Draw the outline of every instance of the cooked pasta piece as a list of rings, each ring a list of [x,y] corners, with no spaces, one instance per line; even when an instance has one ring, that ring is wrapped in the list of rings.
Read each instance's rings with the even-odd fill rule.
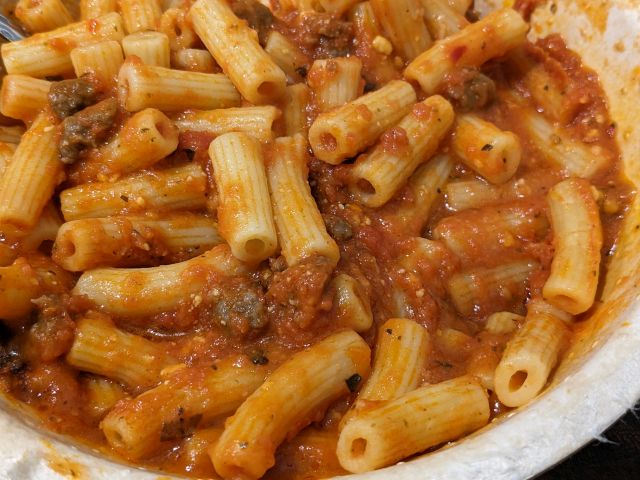
[[[423,18],[423,9],[419,0],[369,0],[376,17],[386,35],[392,43],[395,50],[407,61],[412,60],[432,45],[432,40]]]
[[[492,252],[503,253],[510,249],[517,250],[522,248],[522,242],[527,240],[534,241],[542,239],[549,230],[549,223],[544,213],[543,204],[520,203],[514,202],[498,209],[491,207],[469,210],[445,217],[432,229],[432,235],[434,239],[443,241],[447,248],[462,260],[472,262],[481,256]]]
[[[409,114],[404,117],[398,124],[383,134],[378,145],[369,153],[361,155],[357,160],[351,173],[352,181],[351,190],[362,204],[371,207],[379,207],[388,201],[407,180],[419,165],[432,156],[453,123],[454,113],[451,104],[441,96],[432,96],[414,106]]]
[[[55,127],[47,115],[43,114],[36,118],[30,128],[23,136],[11,160],[0,180],[0,225],[7,228],[11,226],[21,230],[31,230],[37,222],[42,210],[52,197],[55,187],[62,181],[63,168],[58,156]]]
[[[181,49],[174,52],[171,58],[172,67],[181,70],[204,73],[212,73],[219,72],[220,70],[211,54],[207,51],[202,49]]]
[[[453,440],[478,429],[487,424],[490,412],[487,392],[472,377],[461,377],[441,383],[423,386],[389,402],[364,410],[347,422],[340,434],[337,449],[338,459],[343,467],[352,473],[361,473],[392,464],[409,456],[446,441]]]
[[[189,72],[148,65],[140,65],[133,62],[126,62],[119,71],[118,81],[121,97],[127,110],[133,112],[148,108],[157,108],[163,111],[177,111],[191,108],[196,109],[212,109],[238,106],[240,102],[240,96],[228,78],[222,74],[209,74],[197,72]]]
[[[487,331],[493,334],[510,334],[516,329],[518,325],[524,321],[525,317],[511,312],[496,312],[488,317],[485,328]]]
[[[254,31],[248,27],[246,23],[238,18],[224,0],[198,0],[191,8],[189,13],[194,29],[207,48],[244,98],[255,104],[262,104],[276,100],[284,95],[286,84],[286,75],[282,70],[261,47],[258,42]]]
[[[440,41],[413,60],[404,71],[405,77],[418,82],[424,92],[428,95],[436,93],[447,75],[457,68],[469,66],[478,67],[490,59],[501,56],[523,43],[529,26],[514,9],[504,8],[491,13],[479,21],[469,25],[459,32]]]
[[[126,31],[130,34],[147,30],[155,30],[159,27],[162,11],[158,0],[118,0],[119,7],[123,20]]]
[[[44,242],[49,241],[53,242],[56,238],[59,229],[63,222],[60,214],[56,206],[50,201],[44,208],[34,228],[24,237],[20,239],[21,246],[25,250],[37,250]]]
[[[535,262],[530,260],[523,260],[497,266],[492,268],[478,267],[455,274],[447,281],[447,288],[452,301],[458,311],[463,315],[470,315],[475,312],[486,312],[487,306],[498,304],[502,306],[524,300],[525,284],[531,273],[540,266]]]
[[[274,139],[273,122],[280,117],[281,113],[275,106],[255,106],[253,107],[245,107],[200,111],[187,111],[180,114],[173,120],[180,132],[202,132],[217,136],[231,132],[241,132],[251,135],[263,143]]]
[[[32,33],[42,32],[62,27],[72,22],[73,18],[62,1],[63,0],[18,0],[15,6],[14,14],[19,21]]]
[[[7,166],[10,162],[16,150],[17,146],[12,143],[0,142],[0,178],[4,173]]]
[[[464,15],[472,5],[472,0],[447,0],[447,2],[453,9],[459,13]]]
[[[413,198],[412,202],[407,205],[401,203],[389,213],[388,217],[401,223],[409,233],[417,235],[421,233],[428,220],[431,208],[438,196],[442,194],[442,188],[446,185],[453,168],[453,162],[449,154],[437,154],[426,163],[420,166],[409,179],[408,186]]]
[[[463,163],[493,184],[500,184],[504,183],[513,177],[520,163],[522,152],[519,138],[512,132],[501,130],[493,124],[471,114],[457,115],[455,133],[452,143],[453,152],[462,159]]]
[[[373,143],[387,129],[395,124],[407,114],[416,100],[416,95],[412,86],[406,82],[397,80],[390,82],[381,88],[375,91],[362,96],[334,110],[319,115],[309,129],[309,141],[316,157],[331,164],[339,164],[347,158],[353,156]]]
[[[358,3],[358,0],[318,0],[318,3],[323,7],[324,11],[331,12],[338,15],[342,14],[347,11],[353,6]]]
[[[198,304],[203,300],[202,295],[206,294],[205,287],[211,280],[224,275],[237,275],[246,272],[246,267],[233,256],[226,245],[219,245],[198,257],[175,264],[147,268],[129,269],[106,268],[90,270],[82,274],[72,292],[77,295],[84,295],[107,313],[128,318],[149,316],[174,310],[182,303],[187,302]]]
[[[551,304],[565,311],[575,315],[588,310],[594,302],[600,273],[601,249],[603,241],[599,210],[593,196],[589,181],[573,178],[561,182],[552,187],[547,197],[555,249],[549,276],[543,287],[543,297]]]
[[[335,266],[339,262],[340,254],[337,244],[328,234],[317,204],[312,196],[308,181],[308,165],[307,142],[301,134],[293,137],[282,137],[275,140],[265,161],[273,212],[277,229],[279,244],[289,267],[293,266],[310,257],[320,255],[325,257]]]
[[[25,127],[18,125],[11,126],[0,126],[0,142],[7,144],[14,144],[14,146],[19,143],[25,131]],[[5,145],[1,154],[0,152],[0,157],[6,155],[6,153],[4,153],[8,147]],[[0,98],[0,106],[2,105],[2,101]],[[15,148],[12,150],[15,151]]]
[[[306,72],[309,59],[299,48],[283,35],[277,31],[273,30],[268,35],[264,50],[283,71],[286,75],[290,83],[296,83],[304,80],[304,75],[300,74]]]
[[[166,348],[160,343],[147,340],[141,336],[128,333],[116,327],[107,316],[95,314],[82,318],[77,322],[73,344],[66,357],[66,361],[71,365],[82,371],[98,374],[123,383],[130,388],[134,390],[151,386],[158,381],[161,370],[168,365],[176,363],[174,359],[166,352]]]
[[[370,348],[358,334],[349,330],[332,335],[305,350],[294,355],[274,371],[267,379],[238,409],[226,423],[225,430],[211,454],[216,471],[224,478],[235,478],[241,476],[248,479],[258,479],[275,463],[274,455],[276,448],[288,437],[292,437],[313,420],[311,414],[325,408],[330,403],[354,390],[359,382],[369,375]]]
[[[285,135],[290,136],[298,134],[302,134],[306,136],[309,128],[307,118],[307,107],[310,101],[310,88],[305,84],[299,83],[287,87],[284,95],[282,111],[283,115]]]
[[[95,376],[97,377],[89,377],[84,385],[86,389],[87,395],[86,401],[92,417],[97,420],[101,419],[108,412],[121,400],[128,397],[127,393],[120,384],[108,379]]]
[[[111,40],[93,44],[78,46],[71,51],[70,56],[76,76],[79,77],[88,74],[95,77],[103,84],[111,88],[116,85],[116,78],[124,60],[122,49],[119,42]]]
[[[329,59],[319,59],[314,61],[307,75],[307,82],[313,94],[314,103],[320,112],[329,111],[355,99],[361,94],[363,83],[361,77],[362,61],[356,57],[338,57]]]
[[[330,290],[335,291],[334,296],[334,308],[336,321],[342,327],[353,329],[357,332],[365,332],[369,330],[373,323],[373,315],[370,303],[369,297],[356,279],[349,275],[341,273],[334,277],[330,284]]]
[[[29,122],[33,120],[48,104],[48,95],[51,84],[50,81],[38,79],[23,75],[10,75],[4,77],[2,83],[2,88],[0,94],[0,112],[5,116]]]
[[[160,22],[160,31],[168,37],[171,51],[178,51],[184,49],[190,49],[196,45],[198,40],[195,32],[187,17],[187,11],[182,8],[169,8],[163,12]]]
[[[429,32],[433,38],[440,40],[458,32],[467,26],[469,22],[464,16],[464,12],[459,12],[446,0],[421,0],[420,2],[424,10],[424,16]]]
[[[569,175],[588,179],[592,177],[611,163],[611,157],[599,146],[589,145],[571,137],[539,114],[532,112],[528,112],[523,115],[523,120],[534,145],[553,165],[562,169]]]
[[[144,31],[131,34],[122,39],[122,46],[125,56],[128,57],[135,55],[146,65],[150,65],[168,68],[170,67],[170,59],[169,38],[163,33],[152,31]]]
[[[130,216],[120,216],[74,220],[63,224],[54,237],[55,241],[51,257],[60,265],[68,271],[84,271],[99,267],[118,267],[148,265],[165,258],[177,255],[194,257],[223,242],[215,221],[207,217],[188,214],[180,214],[160,219]]]
[[[71,50],[77,45],[86,45],[107,40],[121,40],[124,34],[122,23],[122,19],[118,13],[110,13],[94,19],[90,22],[83,21],[67,25],[58,29],[37,34],[19,41],[2,44],[1,51],[3,60],[7,73],[28,75],[40,78],[66,74],[74,72],[70,57]]]
[[[149,209],[171,210],[190,209],[203,209],[207,203],[205,193],[207,182],[206,176],[198,165],[189,164],[151,173],[135,174],[113,182],[96,182],[66,189],[60,193],[61,210],[66,221],[87,218],[104,217],[125,212],[140,212]]]
[[[79,4],[81,20],[86,20],[99,17],[116,11],[118,6],[117,4],[117,0],[80,0]]]
[[[550,172],[546,171],[551,175],[547,176],[532,174],[526,174],[502,185],[491,185],[480,179],[459,180],[448,183],[445,188],[449,208],[454,211],[459,211],[472,208],[479,208],[514,201],[520,199],[545,195],[556,180],[555,176]]]
[[[420,376],[430,348],[430,338],[426,329],[413,320],[398,318],[391,318],[379,327],[376,343],[375,356],[370,377],[365,383],[359,393],[355,407],[357,416],[359,410],[366,411],[367,402],[384,401],[393,400],[417,388],[420,383]]]
[[[495,392],[502,403],[511,407],[521,406],[534,398],[542,389],[548,380],[549,374],[557,362],[559,353],[567,337],[568,331],[566,324],[572,318],[566,313],[547,304],[543,301],[538,299],[530,302],[527,306],[527,316],[522,327],[508,343],[501,360],[495,372],[494,382],[495,386]]]
[[[20,257],[10,265],[6,266],[0,266],[0,320],[10,327],[16,329],[24,324],[24,317],[30,313],[35,306],[31,301],[41,295],[42,289],[37,274],[24,257]]]
[[[90,153],[81,168],[86,171],[94,171],[107,176],[114,174],[125,174],[150,167],[173,152],[178,147],[178,130],[170,119],[159,110],[152,108],[148,108],[138,112],[124,122],[122,128],[109,143]]]
[[[220,233],[229,244],[234,255],[242,260],[256,263],[272,255],[275,251],[278,245],[271,204],[268,184],[262,152],[259,142],[249,135],[242,133],[226,133],[215,139],[209,147],[209,155],[213,166],[215,182],[220,199],[218,214]]]
[[[263,383],[267,374],[266,366],[254,365],[248,357],[235,355],[209,365],[198,367],[184,367],[167,376],[158,386],[134,398],[119,403],[103,420],[100,425],[110,445],[127,458],[137,459],[148,456],[158,450],[164,441],[188,434],[200,424],[204,424],[222,415],[233,413],[243,401]]]

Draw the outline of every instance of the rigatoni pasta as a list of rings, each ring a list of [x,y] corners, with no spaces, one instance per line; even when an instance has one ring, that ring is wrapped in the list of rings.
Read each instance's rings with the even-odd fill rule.
[[[597,78],[557,36],[528,42],[528,24],[515,9],[503,8],[478,20],[469,0],[283,0],[81,0],[79,22],[73,23],[58,0],[20,1],[25,28],[41,32],[1,47],[7,71],[0,97],[0,379],[3,391],[29,406],[49,425],[119,459],[172,474],[229,480],[327,478],[379,468],[425,453],[482,427],[507,409],[525,404],[556,381],[554,369],[565,359],[565,348],[601,299],[600,287],[633,191],[623,178],[611,120]],[[54,8],[41,24],[33,13]]]

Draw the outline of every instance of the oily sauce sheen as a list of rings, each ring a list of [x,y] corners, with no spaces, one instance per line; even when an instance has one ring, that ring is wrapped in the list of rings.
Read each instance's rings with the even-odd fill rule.
[[[163,344],[176,362],[198,367],[239,352],[272,370],[296,352],[341,329],[330,280],[342,272],[356,279],[373,310],[374,326],[362,336],[373,347],[378,326],[393,315],[398,294],[404,298],[406,316],[427,328],[435,345],[421,373],[423,383],[436,383],[463,375],[479,364],[495,365],[511,335],[490,334],[483,329],[487,316],[499,310],[525,314],[525,300],[542,290],[553,256],[552,231],[544,227],[548,213],[544,196],[563,174],[547,162],[529,138],[520,112],[537,108],[514,62],[506,58],[486,64],[481,71],[459,70],[449,76],[439,92],[452,102],[457,111],[470,111],[519,136],[524,153],[515,178],[522,179],[522,197],[459,213],[454,217],[441,190],[425,225],[407,222],[396,214],[417,202],[408,188],[403,188],[382,208],[370,209],[357,204],[347,190],[351,160],[335,167],[313,158],[310,163],[310,185],[328,230],[340,247],[341,259],[335,270],[324,258],[310,258],[290,268],[282,257],[271,258],[246,275],[222,279],[194,268],[185,273],[185,283],[206,276],[201,299],[186,298],[177,310],[143,318],[111,318],[119,328]],[[100,310],[85,298],[69,294],[78,277],[53,263],[47,251],[23,255],[19,245],[8,245],[24,258],[24,275],[41,277],[42,291],[31,316],[18,331],[3,327],[0,355],[0,388],[10,396],[33,407],[46,427],[112,454],[98,426],[102,413],[92,402],[87,387],[92,375],[79,372],[64,361],[73,341],[76,321],[88,312]],[[632,192],[622,175],[619,151],[614,140],[616,125],[609,117],[604,96],[595,73],[585,68],[558,36],[552,36],[525,47],[525,54],[564,85],[564,108],[572,112],[564,132],[614,159],[608,168],[589,180],[599,192],[604,238],[602,269],[606,269],[606,257],[615,250],[617,235]],[[369,92],[402,75],[403,63],[374,49],[367,26],[361,21],[315,12],[291,13],[279,18],[252,0],[233,1],[234,11],[248,22],[262,41],[273,28],[289,38],[310,60],[355,55],[363,61],[362,89]],[[304,431],[278,448],[275,467],[266,474],[269,479],[319,478],[343,472],[335,456],[336,431],[342,415],[355,398],[354,394],[317,413],[311,427],[329,439],[319,445]],[[540,266],[519,292],[484,292],[482,301],[469,316],[459,315],[449,300],[443,279],[470,267],[489,267],[524,259],[534,259]],[[207,434],[215,438],[215,431],[194,436],[199,419],[179,417],[178,423],[164,426],[162,452],[141,462],[148,467],[199,477],[216,475],[206,453]],[[410,237],[432,238],[438,224],[442,232],[467,238],[462,257],[446,251],[438,268],[426,262],[418,265],[419,276],[406,271],[397,260],[411,251]],[[213,135],[189,131],[181,135],[178,150],[156,166],[160,168],[194,162],[206,171],[208,211],[215,211],[217,197],[207,150]],[[203,252],[168,253],[161,240],[123,226],[129,240],[120,247],[130,252],[126,266],[142,267],[185,260]],[[508,237],[487,227],[496,214],[506,209],[534,219],[530,235]],[[80,160],[67,168],[67,179],[60,189],[85,183],[96,174]],[[408,147],[407,132],[396,126],[380,137],[385,151],[396,152]],[[455,350],[439,341],[439,332],[452,328],[462,333]],[[458,161],[449,180],[478,178]],[[127,117],[122,108],[110,115],[114,132]],[[98,136],[82,140],[93,148],[107,137],[102,127]],[[499,415],[508,409],[492,396],[492,415]],[[412,114],[424,119],[433,113],[419,103]],[[312,102],[307,112],[309,125],[318,113]],[[136,213],[135,199],[123,199],[129,210]],[[516,104],[506,93],[514,90],[522,101]],[[99,92],[102,101],[114,97],[113,92]],[[449,152],[450,134],[439,148]],[[224,418],[206,426],[223,428]],[[313,77],[308,82],[323,82],[323,77]],[[303,67],[297,72],[304,78],[307,72]],[[126,391],[132,397],[142,392]],[[142,286],[131,284],[131,292]],[[451,57],[463,54],[452,50]]]

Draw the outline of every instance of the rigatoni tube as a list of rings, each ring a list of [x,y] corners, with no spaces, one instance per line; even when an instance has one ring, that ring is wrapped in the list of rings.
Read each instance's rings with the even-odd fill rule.
[[[120,43],[114,40],[107,40],[109,41],[100,42],[93,44],[78,46],[71,51],[70,56],[76,76],[81,77],[82,75],[89,74],[97,78],[104,85],[110,88],[115,86],[118,73],[124,61],[124,57]]]
[[[311,413],[319,411],[339,398],[348,395],[369,373],[370,349],[361,337],[350,329],[332,335],[305,350],[294,355],[284,363],[239,407],[234,416],[228,420],[223,434],[212,451],[212,460],[217,472],[224,478],[258,479],[276,462],[274,456],[276,449],[287,437],[292,437],[312,421]]]
[[[91,152],[82,167],[89,171],[94,170],[105,175],[129,173],[149,167],[173,152],[178,147],[178,130],[167,116],[157,109],[148,108],[135,114],[124,122],[122,128],[109,143]]]
[[[416,100],[416,95],[412,86],[404,81],[396,80],[390,82],[378,90],[368,93],[336,109],[319,115],[309,129],[309,141],[317,158],[332,164],[339,164],[347,158],[353,156],[376,141],[379,136],[387,129],[397,123],[407,113]]]
[[[525,41],[528,25],[516,11],[510,8],[503,8],[492,13],[475,23],[468,25],[458,33],[439,41],[433,46],[420,55],[407,66],[404,73],[407,78],[418,82],[425,93],[429,95],[437,92],[447,75],[457,68],[468,66],[478,67],[493,58],[503,55],[512,49],[520,45]]]
[[[69,364],[79,370],[98,374],[123,383],[133,389],[148,387],[154,384],[158,380],[161,370],[168,365],[176,363],[166,351],[166,346],[146,339],[141,336],[132,334],[117,328],[107,316],[96,314],[81,319],[77,322],[74,341],[66,359]]]
[[[340,433],[337,449],[338,458],[343,468],[354,473],[361,473],[392,464],[409,456],[447,441],[456,439],[478,429],[487,424],[490,412],[487,393],[483,387],[470,377],[460,377],[439,384],[423,386],[391,401],[361,412],[348,421]]]
[[[72,22],[73,18],[61,0],[19,0],[15,6],[14,14],[20,21],[31,33],[35,33],[47,31],[62,27]]]
[[[520,163],[521,157],[521,147],[519,138],[512,132],[501,130],[493,124],[474,115],[466,114],[457,116],[455,134],[452,141],[453,152],[462,159],[463,163],[487,180],[494,184],[502,184],[509,180],[515,173]]]
[[[206,175],[198,165],[189,164],[154,172],[144,172],[124,177],[114,182],[97,182],[81,185],[64,190],[60,195],[61,210],[66,221],[83,218],[104,217],[125,212],[143,212],[148,209],[165,210],[196,209],[204,208],[207,200],[205,193],[207,185]]]
[[[128,34],[148,30],[157,30],[162,12],[159,0],[118,0],[118,2],[123,19],[125,28]]]
[[[384,133],[379,143],[370,153],[360,156],[356,162],[351,173],[352,181],[351,190],[362,204],[371,207],[378,207],[386,203],[407,180],[419,165],[433,155],[454,121],[454,113],[451,104],[441,96],[432,96],[414,106],[409,114],[402,119],[396,126]]]
[[[228,133],[218,137],[210,143],[209,154],[213,166],[215,182],[220,199],[218,214],[220,232],[229,244],[234,255],[243,261],[258,262],[272,255],[275,251],[278,244],[274,222],[265,167],[260,143],[255,138],[243,133]]]
[[[224,241],[218,232],[217,225],[213,218],[185,213],[159,219],[133,216],[114,216],[103,218],[91,218],[76,220],[64,223],[56,233],[51,258],[68,271],[84,271],[99,267],[120,267],[154,265],[157,261],[178,256],[183,258],[194,257]]]
[[[336,242],[329,236],[317,205],[312,196],[308,180],[308,165],[307,142],[301,134],[293,137],[280,137],[273,143],[266,162],[270,193],[280,246],[289,266],[293,266],[314,255],[323,255],[335,266],[340,258],[340,253]]]
[[[23,74],[41,78],[72,73],[73,69],[70,57],[71,50],[78,45],[86,45],[107,40],[121,40],[124,34],[122,23],[122,19],[118,13],[111,13],[88,21],[83,21],[67,25],[54,30],[37,34],[19,41],[6,43],[1,46],[2,57],[7,72],[13,74]]]
[[[612,158],[610,153],[597,145],[589,145],[570,136],[537,112],[526,112],[522,117],[533,144],[551,164],[563,170],[568,176],[572,176],[589,179],[611,164]]]
[[[170,67],[170,53],[169,40],[168,36],[163,33],[152,31],[145,31],[128,35],[122,39],[122,47],[126,57],[137,56],[145,65],[153,65],[168,68]]]
[[[187,430],[209,422],[219,416],[232,413],[246,398],[262,384],[267,374],[267,369],[263,366],[253,364],[249,358],[235,355],[209,365],[196,367],[183,367],[170,374],[156,387],[143,393],[135,398],[121,402],[105,417],[100,426],[110,445],[126,457],[136,459],[150,455],[159,449],[162,441],[174,438]]]
[[[527,306],[527,314],[524,324],[509,342],[496,369],[494,377],[495,392],[502,403],[511,407],[521,406],[534,398],[542,389],[548,380],[549,374],[557,362],[559,353],[568,334],[568,329],[565,323],[569,322],[571,318],[568,314],[547,304],[541,300],[537,299],[530,302]]]
[[[151,65],[141,65],[128,60],[121,68],[118,78],[118,85],[125,109],[133,112],[148,108],[156,108],[163,111],[175,111],[189,109],[212,109],[238,106],[240,102],[240,96],[227,76],[223,74],[212,74],[182,71]]]
[[[430,338],[426,329],[413,320],[398,318],[388,319],[379,329],[376,344],[376,351],[371,375],[360,391],[358,397],[359,401],[379,401],[393,400],[417,388],[420,382],[420,376],[430,348]],[[356,413],[362,402],[356,404]]]
[[[432,40],[423,18],[423,9],[419,0],[369,0],[376,18],[382,26],[383,30],[395,49],[406,61],[410,61],[431,46]]]
[[[33,123],[29,129],[23,136],[10,162],[0,180],[0,224],[10,225],[19,229],[28,230],[35,226],[42,210],[52,197],[55,188],[62,179],[63,167],[58,155],[55,126],[47,115],[41,114]]]
[[[492,267],[477,267],[463,271],[452,276],[447,282],[447,289],[453,303],[458,311],[463,315],[470,315],[476,312],[485,312],[497,303],[504,306],[524,300],[525,290],[525,283],[533,271],[539,268],[539,264],[532,260],[521,260]]]
[[[255,32],[247,25],[245,21],[238,18],[224,0],[198,0],[191,8],[189,13],[194,29],[209,51],[240,92],[244,98],[255,104],[262,104],[275,101],[283,95],[286,85],[286,78],[285,74],[262,48],[258,42]]]
[[[579,314],[589,309],[594,302],[600,270],[601,250],[603,239],[598,206],[593,197],[590,182],[581,179],[573,178],[561,182],[552,187],[547,197],[554,239],[555,250],[549,276],[543,287],[543,297],[551,304],[572,314]]]
[[[334,277],[330,284],[329,289],[334,291],[334,308],[336,323],[342,327],[353,329],[357,332],[365,332],[370,329],[373,323],[373,315],[370,303],[370,299],[358,281],[349,275],[341,273]]]
[[[307,82],[312,91],[314,102],[320,112],[325,112],[341,106],[357,98],[361,92],[363,81],[361,77],[362,61],[356,57],[340,57],[328,59],[317,59],[312,65],[307,76]]]
[[[253,136],[262,142],[267,142],[274,138],[273,123],[281,115],[280,110],[272,106],[249,106],[243,107],[201,111],[197,110],[189,110],[180,114],[173,119],[180,132],[204,132],[216,136],[231,132],[243,132]]]
[[[32,120],[48,106],[48,93],[52,82],[46,80],[38,79],[24,75],[10,74],[5,76],[2,81],[2,88],[0,94],[0,110],[3,115],[28,122]]]
[[[175,310],[184,302],[193,302],[198,305],[204,298],[196,299],[212,279],[227,275],[231,276],[246,273],[246,267],[233,256],[227,245],[218,245],[201,256],[179,263],[148,268],[128,269],[107,268],[91,270],[82,274],[73,291],[77,295],[84,295],[109,314],[125,317],[144,317]]]

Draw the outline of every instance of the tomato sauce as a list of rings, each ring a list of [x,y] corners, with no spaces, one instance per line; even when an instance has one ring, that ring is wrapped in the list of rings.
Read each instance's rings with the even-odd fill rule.
[[[428,218],[402,222],[394,213],[417,202],[409,188],[404,186],[387,205],[375,210],[358,205],[348,192],[351,159],[335,167],[312,158],[309,167],[312,192],[330,232],[340,247],[341,260],[334,270],[324,258],[311,258],[290,268],[281,256],[262,263],[250,274],[231,278],[209,277],[200,299],[188,298],[175,310],[147,318],[112,318],[119,328],[159,343],[179,362],[194,367],[240,352],[274,369],[293,354],[340,329],[329,280],[342,272],[356,278],[371,306],[375,324],[362,336],[373,347],[378,326],[400,313],[424,326],[432,336],[433,350],[420,375],[424,383],[435,383],[459,376],[480,365],[496,365],[510,336],[490,334],[483,329],[488,314],[510,307],[517,313],[524,314],[526,300],[540,294],[553,257],[553,233],[544,225],[506,237],[491,230],[492,215],[511,209],[535,222],[549,217],[544,196],[563,175],[548,164],[529,137],[522,120],[523,111],[537,109],[517,67],[507,58],[486,64],[481,71],[495,82],[495,99],[472,111],[503,129],[517,133],[523,147],[522,161],[516,175],[529,189],[518,199],[457,213],[450,208],[444,192],[440,192]],[[100,307],[70,293],[77,276],[60,270],[46,255],[26,257],[32,268],[48,269],[60,278],[44,284],[33,314],[12,331],[3,326],[0,364],[2,391],[37,411],[45,427],[83,441],[113,456],[86,399],[89,374],[77,371],[63,360],[72,342],[76,320]],[[565,85],[566,105],[573,117],[563,128],[567,134],[614,158],[607,169],[590,180],[600,194],[604,239],[602,269],[606,270],[606,257],[613,252],[620,225],[633,193],[622,175],[620,157],[614,138],[616,126],[608,114],[605,98],[595,73],[585,68],[559,37],[553,36],[525,47],[525,54]],[[391,79],[401,77],[401,65],[371,47],[372,38],[363,19],[352,22],[328,13],[290,13],[274,19],[273,28],[284,34],[312,60],[352,54],[362,59],[366,89],[375,89]],[[491,267],[522,259],[534,259],[538,266],[520,293],[506,301],[497,297],[465,317],[457,313],[445,288],[446,278],[467,268]],[[342,473],[330,440],[320,438],[328,432],[335,434],[340,418],[356,395],[336,403],[309,428],[320,433],[315,438],[306,431],[279,448],[277,465],[266,477],[287,479],[316,478]],[[150,467],[199,477],[216,475],[209,461],[191,440],[193,428],[172,434],[160,453],[141,462]],[[432,238],[439,229],[466,240],[462,257],[445,250],[438,266],[421,259],[411,271],[400,260],[413,252],[412,237]],[[216,193],[207,148],[213,136],[189,131],[181,135],[178,151],[161,165],[195,162],[204,168],[208,178],[209,211],[215,211]],[[380,137],[383,150],[394,153],[407,147],[406,131],[395,126]],[[478,179],[475,173],[457,161],[449,180]],[[75,174],[60,188],[89,181],[77,168],[68,169]],[[454,350],[445,336],[450,328],[459,332]],[[509,410],[493,396],[493,416]],[[518,105],[501,93],[516,91],[524,101]],[[442,88],[443,94],[460,79],[451,76]],[[200,427],[223,427],[224,418]],[[449,137],[441,145],[440,152],[449,152]],[[412,111],[417,117],[430,114],[417,107]],[[134,233],[130,232],[130,243],[122,247],[135,247]],[[134,254],[130,266],[143,266]],[[450,53],[454,60],[464,53],[456,49]],[[518,2],[525,11],[535,2]],[[20,246],[9,245],[18,255]]]

